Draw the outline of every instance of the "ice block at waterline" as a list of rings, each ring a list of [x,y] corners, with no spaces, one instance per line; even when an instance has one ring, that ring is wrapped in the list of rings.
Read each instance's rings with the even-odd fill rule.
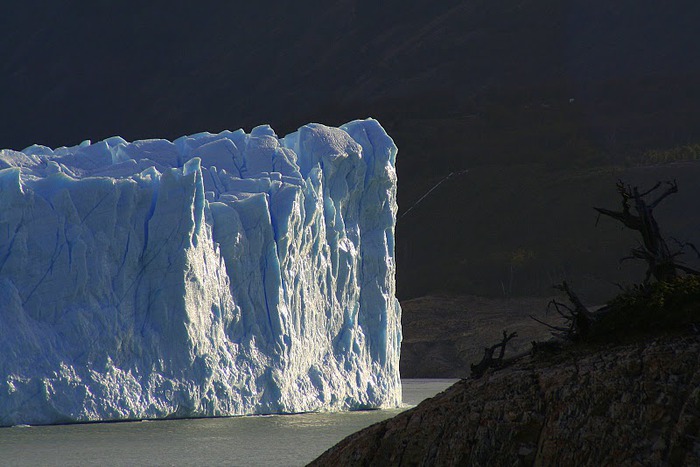
[[[396,145],[375,119],[353,121],[338,128],[311,123],[280,139],[267,124],[246,132],[198,133],[171,141],[157,139],[128,142],[119,137],[57,149],[35,145],[20,151],[0,150],[0,426],[82,421],[299,412],[396,406],[402,401],[399,374],[400,308],[395,296],[394,228],[396,220]]]

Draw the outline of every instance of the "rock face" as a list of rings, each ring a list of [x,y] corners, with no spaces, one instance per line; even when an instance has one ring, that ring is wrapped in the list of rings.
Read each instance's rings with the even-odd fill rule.
[[[314,461],[313,465],[700,465],[700,336],[667,336],[650,341],[611,347],[572,351],[544,358],[523,360],[514,366],[485,376],[479,380],[463,380],[437,396],[394,418],[372,426],[347,438]]]

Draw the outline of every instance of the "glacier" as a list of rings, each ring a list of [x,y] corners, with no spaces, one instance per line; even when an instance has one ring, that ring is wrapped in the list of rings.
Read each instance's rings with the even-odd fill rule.
[[[21,151],[0,150],[0,426],[75,422],[262,414],[391,407],[401,404],[399,356],[401,338],[400,307],[395,295],[396,145],[375,119],[353,121],[337,128],[311,123],[280,139],[268,124],[253,129],[189,135],[173,140],[153,139],[128,142],[119,137],[54,149],[36,144]]]

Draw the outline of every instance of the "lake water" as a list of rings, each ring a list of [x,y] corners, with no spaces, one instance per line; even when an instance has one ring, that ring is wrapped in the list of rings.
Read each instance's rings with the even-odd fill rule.
[[[304,465],[350,434],[372,424],[391,417],[442,391],[456,381],[443,379],[414,379],[402,381],[404,406],[398,409],[334,413],[310,413],[306,414],[153,421],[0,428],[0,465],[240,465],[283,466]]]

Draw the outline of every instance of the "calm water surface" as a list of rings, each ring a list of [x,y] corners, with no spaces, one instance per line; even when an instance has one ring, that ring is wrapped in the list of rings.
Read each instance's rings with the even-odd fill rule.
[[[177,420],[25,427],[0,428],[0,465],[237,465],[292,466],[305,464],[348,435],[374,423],[391,417],[442,391],[456,381],[444,379],[403,379],[403,407],[398,409],[336,413],[313,413],[294,415],[237,417],[209,419]]]

